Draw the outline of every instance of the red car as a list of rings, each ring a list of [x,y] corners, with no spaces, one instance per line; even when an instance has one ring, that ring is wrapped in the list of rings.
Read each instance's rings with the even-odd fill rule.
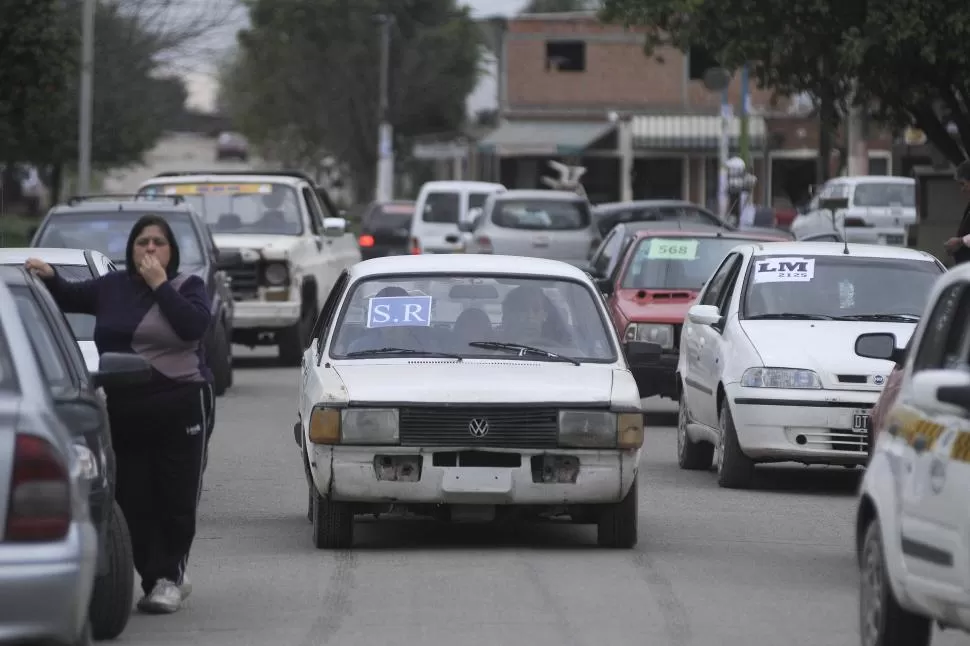
[[[791,240],[786,233],[732,231],[698,224],[678,222],[657,222],[631,233],[629,242],[623,246],[618,263],[609,275],[594,276],[607,301],[613,323],[625,347],[629,341],[645,341],[659,344],[663,350],[661,357],[646,364],[630,363],[642,398],[658,395],[675,400],[679,400],[679,386],[676,377],[681,329],[688,310],[706,281],[733,247],[746,242]]]

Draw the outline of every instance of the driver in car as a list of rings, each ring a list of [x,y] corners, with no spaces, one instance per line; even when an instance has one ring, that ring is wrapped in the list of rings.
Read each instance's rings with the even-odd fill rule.
[[[534,345],[563,344],[568,343],[563,324],[555,312],[555,307],[539,286],[523,285],[513,290],[506,296],[502,306],[502,330],[504,339],[511,343]]]

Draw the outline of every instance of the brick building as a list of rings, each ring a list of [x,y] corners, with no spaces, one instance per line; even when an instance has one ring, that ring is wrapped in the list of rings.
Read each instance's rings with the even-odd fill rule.
[[[711,206],[716,205],[721,95],[709,92],[700,80],[691,80],[690,55],[671,49],[657,52],[653,58],[644,56],[642,31],[600,23],[593,12],[525,15],[509,19],[496,33],[493,44],[498,54],[498,97],[501,125],[480,142],[479,150],[494,157],[491,176],[514,188],[540,187],[548,158],[586,165],[584,184],[593,202],[618,200],[620,192],[617,119],[631,119],[635,154],[633,187],[635,199],[682,198]],[[772,100],[772,92],[758,89],[753,81],[749,88],[749,145],[755,173],[760,180],[756,193],[759,202],[801,201],[816,177],[818,126],[815,120],[794,114],[789,100]],[[891,174],[890,139],[883,137],[869,141],[870,173]],[[742,84],[736,74],[727,91],[732,106],[740,106]],[[738,151],[740,125],[736,117],[731,124],[731,150]]]

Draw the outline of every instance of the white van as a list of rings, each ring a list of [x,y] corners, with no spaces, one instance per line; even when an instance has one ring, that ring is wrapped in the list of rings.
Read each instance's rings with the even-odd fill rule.
[[[411,246],[413,254],[448,253],[461,253],[464,249],[462,235],[457,223],[468,220],[469,209],[481,208],[488,196],[493,193],[506,191],[506,187],[500,184],[474,181],[435,181],[425,183],[419,192],[411,225]]]

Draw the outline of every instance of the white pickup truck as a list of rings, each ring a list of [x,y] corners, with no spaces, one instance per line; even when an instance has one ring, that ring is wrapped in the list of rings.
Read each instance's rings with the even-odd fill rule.
[[[341,272],[362,259],[354,236],[346,231],[347,224],[322,188],[315,185],[311,178],[298,172],[270,171],[196,171],[191,173],[163,173],[141,184],[139,195],[180,195],[196,210],[212,231],[218,249],[240,253],[240,263],[226,269],[235,303],[232,342],[253,347],[260,345],[277,345],[282,363],[298,366],[319,310]]]

